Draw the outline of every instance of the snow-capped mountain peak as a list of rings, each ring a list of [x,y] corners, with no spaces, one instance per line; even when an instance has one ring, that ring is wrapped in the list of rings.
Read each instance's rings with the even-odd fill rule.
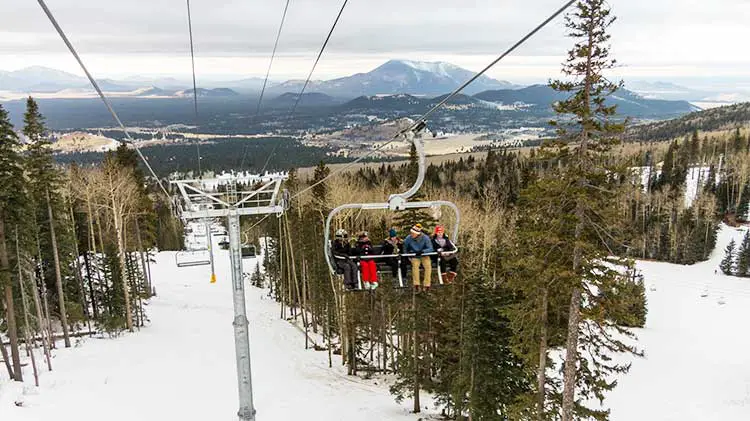
[[[402,63],[417,70],[428,72],[447,77],[452,77],[452,73],[463,70],[460,67],[446,62],[429,62],[406,60],[395,60],[395,62]]]

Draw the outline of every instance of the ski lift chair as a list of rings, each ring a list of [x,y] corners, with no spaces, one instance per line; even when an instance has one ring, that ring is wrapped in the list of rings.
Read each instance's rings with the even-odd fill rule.
[[[373,246],[373,255],[363,256],[358,256],[357,270],[357,277],[358,287],[356,291],[362,291],[361,266],[360,262],[364,260],[375,260],[378,275],[384,275],[391,276],[393,272],[391,263],[391,259],[398,258],[399,262],[394,287],[399,288],[407,288],[411,285],[408,280],[412,269],[410,264],[406,263],[405,268],[405,273],[402,272],[400,259],[408,259],[417,255],[412,253],[390,254],[385,255],[379,254],[382,249],[380,245]],[[442,258],[447,255],[453,255],[458,253],[458,245],[455,251],[441,253],[443,257],[437,252],[427,253],[423,253],[422,256],[434,257],[431,261],[431,268],[437,275],[437,285],[443,285],[443,273],[440,268],[440,263]],[[347,257],[334,255],[332,252],[332,242],[329,242],[327,257],[329,261],[333,263],[332,273],[341,274],[335,263],[338,260],[343,260]]]
[[[242,258],[245,259],[252,259],[256,258],[257,254],[256,253],[256,249],[255,245],[242,244],[241,250]]]
[[[207,250],[190,250],[180,251],[176,253],[175,258],[177,267],[181,268],[183,267],[202,266],[211,264],[210,256],[210,252],[206,249]]]
[[[418,192],[424,180],[426,167],[425,160],[424,146],[419,134],[426,126],[425,121],[419,121],[412,130],[408,130],[402,133],[415,145],[419,159],[419,168],[417,180],[409,190],[403,193],[390,195],[387,202],[381,203],[364,203],[344,204],[332,210],[327,217],[325,228],[324,254],[331,273],[337,274],[336,259],[347,259],[342,256],[335,256],[332,251],[332,241],[330,237],[332,221],[336,215],[345,210],[385,210],[396,212],[412,209],[422,209],[446,207],[450,207],[454,212],[456,219],[452,234],[450,238],[458,250],[457,240],[460,222],[460,211],[453,202],[440,200],[436,201],[411,202],[407,200]],[[373,255],[361,256],[359,260],[376,260],[379,273],[391,273],[391,267],[388,263],[392,257],[403,258],[415,257],[415,254]],[[442,274],[439,268],[439,262],[440,256],[436,253],[423,253],[422,256],[439,256],[432,260],[433,267],[437,267],[438,279],[438,284],[442,285]],[[406,287],[399,266],[398,277],[399,287]],[[361,270],[358,270],[358,290],[362,290]],[[412,269],[407,265],[407,273]]]

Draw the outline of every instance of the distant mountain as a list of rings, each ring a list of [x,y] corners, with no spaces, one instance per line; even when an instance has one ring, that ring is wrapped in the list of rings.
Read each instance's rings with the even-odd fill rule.
[[[246,78],[244,79],[236,80],[224,82],[207,82],[206,85],[218,85],[229,88],[242,93],[257,92],[261,90],[265,78]]]
[[[319,93],[304,93],[299,102],[299,107],[311,107],[332,106],[340,104],[341,100],[337,99],[325,94]],[[263,106],[271,108],[289,108],[293,107],[299,95],[296,93],[289,92],[267,101],[264,100]]]
[[[197,88],[196,92],[198,97],[232,97],[240,95],[235,91],[228,88],[217,88],[213,89]],[[188,90],[179,91],[175,93],[176,96],[181,97],[191,97],[195,94],[193,89],[186,89]]]
[[[675,101],[648,99],[623,88],[607,99],[608,104],[618,105],[618,113],[625,116],[644,118],[662,118],[676,116],[695,111],[700,109],[685,101]],[[551,108],[551,104],[566,98],[565,94],[556,91],[546,85],[532,85],[532,86],[516,90],[505,90],[487,91],[473,96],[484,101],[505,105],[524,104],[536,108]]]
[[[530,113],[538,117],[553,115],[552,103],[565,99],[566,95],[558,92],[545,85],[533,85],[522,89],[506,89],[485,91],[472,96],[460,94],[448,101],[446,108],[458,110],[481,109],[494,109],[502,111]],[[610,104],[616,104],[620,115],[639,118],[670,118],[698,110],[698,108],[685,101],[673,101],[646,99],[630,91],[620,90],[606,101]],[[403,94],[392,95],[361,96],[341,106],[346,112],[355,113],[401,112],[410,114],[421,113],[443,100],[447,95],[425,98]]]
[[[170,77],[155,77],[135,76],[131,76],[117,82],[121,85],[139,88],[146,86],[156,86],[168,90],[178,90],[185,89],[190,86],[192,86],[192,81],[182,80]]]
[[[371,71],[341,78],[325,81],[313,81],[308,86],[307,91],[324,93],[333,97],[352,98],[362,96],[371,96],[389,94],[407,94],[419,96],[434,96],[453,91],[476,73],[448,63],[440,62],[424,62],[401,60],[391,60]],[[488,77],[482,76],[466,89],[463,93],[471,94],[491,89],[507,89],[517,87],[509,82],[495,80]],[[296,91],[300,90],[304,81],[289,81],[273,86],[272,90]]]
[[[629,90],[638,94],[645,98],[650,99],[694,101],[701,100],[715,94],[710,92],[692,89],[669,82],[662,82],[632,81],[626,83],[625,87]]]
[[[71,88],[80,88],[88,83],[87,79],[73,74],[58,70],[39,66],[32,66],[20,70],[8,72],[0,72],[0,90],[13,91],[21,91],[54,92],[62,89]]]
[[[730,130],[738,127],[750,125],[750,102],[745,102],[691,113],[675,119],[634,126],[628,130],[628,138],[642,140],[666,140],[683,137],[696,131]]]
[[[141,88],[131,92],[131,95],[140,97],[159,96],[169,96],[173,94],[173,93],[160,88],[155,87],[151,86],[153,87]]]

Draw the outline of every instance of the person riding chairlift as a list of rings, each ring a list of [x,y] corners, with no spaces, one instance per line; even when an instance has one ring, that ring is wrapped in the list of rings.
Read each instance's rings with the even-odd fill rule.
[[[455,245],[444,235],[444,228],[439,225],[435,227],[434,234],[432,237],[433,248],[437,251],[440,258],[438,260],[441,273],[443,274],[443,282],[447,284],[451,284],[457,275],[458,259],[455,253],[456,249]]]
[[[421,224],[417,223],[410,229],[410,235],[404,240],[404,254],[414,254],[414,257],[410,257],[410,261],[412,268],[412,279],[414,287],[417,291],[422,287],[427,291],[431,286],[431,260],[430,256],[424,256],[423,253],[430,253],[434,252],[431,239],[428,235],[424,233]],[[420,284],[420,266],[424,267],[424,284]]]
[[[395,228],[391,228],[388,233],[389,237],[384,240],[381,247],[381,255],[398,255],[403,253],[403,240],[399,237]],[[391,268],[393,278],[397,278],[399,269],[401,270],[402,278],[406,277],[407,267],[406,260],[400,257],[390,257],[387,261]]]
[[[344,286],[349,290],[357,288],[356,274],[358,269],[357,265],[352,259],[353,250],[349,241],[347,230],[340,229],[336,231],[332,249],[337,269],[337,273],[342,274],[344,278]]]
[[[374,259],[360,259],[360,265],[363,284],[364,288],[375,290],[378,286],[377,265]],[[358,237],[356,248],[357,255],[360,257],[365,256],[369,256],[374,254],[374,250],[367,231],[363,231]]]

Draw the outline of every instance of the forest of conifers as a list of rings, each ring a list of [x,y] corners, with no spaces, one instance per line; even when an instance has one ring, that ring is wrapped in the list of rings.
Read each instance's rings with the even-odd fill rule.
[[[506,420],[609,419],[609,411],[598,403],[630,367],[615,354],[643,355],[630,328],[644,326],[648,314],[643,281],[632,259],[649,259],[687,264],[705,260],[714,248],[719,222],[747,221],[750,198],[750,141],[746,133],[730,125],[706,134],[698,127],[666,142],[642,141],[618,146],[625,129],[617,110],[601,100],[620,88],[601,75],[614,64],[609,56],[607,28],[613,19],[604,0],[581,1],[566,24],[577,35],[563,70],[570,80],[551,84],[569,99],[553,104],[560,116],[557,136],[527,154],[492,149],[482,158],[469,157],[429,166],[418,198],[450,200],[461,208],[459,275],[454,283],[425,292],[394,288],[389,275],[383,275],[381,287],[372,292],[345,293],[341,279],[326,266],[323,243],[325,219],[333,208],[344,203],[384,202],[390,194],[405,191],[416,179],[418,168],[414,149],[409,164],[366,167],[327,179],[331,172],[322,161],[308,180],[291,170],[285,186],[293,195],[316,183],[309,192],[298,196],[283,217],[242,221],[248,238],[267,238],[262,267],[250,279],[281,304],[280,317],[302,325],[309,347],[328,353],[330,364],[345,364],[350,375],[372,376],[387,373],[395,379],[390,389],[397,400],[412,399],[415,413],[423,407],[419,391],[430,392],[449,419]],[[133,150],[122,146],[98,164],[56,166],[50,151],[43,117],[30,97],[22,131],[30,143],[23,148],[0,106],[0,284],[4,296],[0,330],[9,340],[0,347],[10,377],[21,377],[20,354],[24,347],[43,347],[46,358],[36,369],[50,369],[52,347],[70,346],[73,335],[95,331],[117,334],[148,325],[143,302],[154,294],[159,281],[148,276],[151,252],[182,249],[182,225],[155,180],[146,177]],[[393,226],[402,238],[416,222],[431,230],[439,222],[450,232],[458,220],[448,212],[410,210],[398,213],[383,211],[343,212],[333,224],[352,233],[366,230],[377,244]]]

